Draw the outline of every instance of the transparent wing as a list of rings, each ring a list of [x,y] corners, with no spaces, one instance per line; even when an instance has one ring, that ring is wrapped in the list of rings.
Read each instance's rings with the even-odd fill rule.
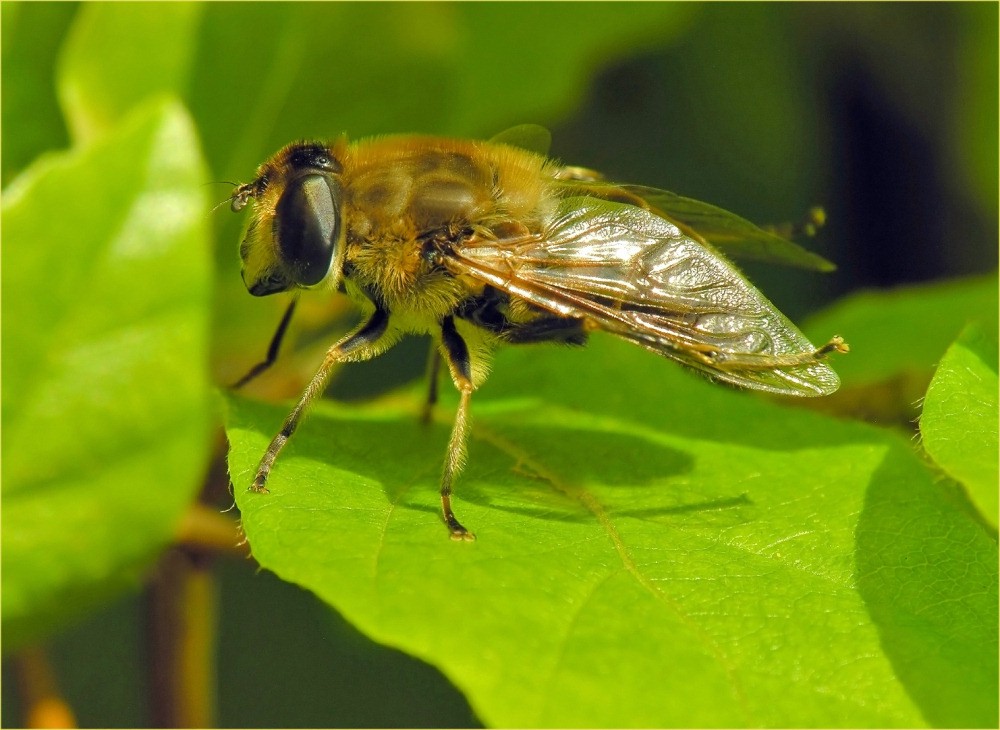
[[[543,126],[535,124],[523,124],[512,127],[501,132],[489,140],[492,143],[504,144],[515,147],[544,156],[548,155],[551,142],[551,133]]]
[[[569,178],[560,183],[568,195],[587,195],[640,205],[648,208],[676,225],[683,231],[697,240],[716,246],[735,257],[781,264],[811,270],[826,272],[835,270],[836,266],[826,259],[771,231],[766,230],[739,216],[716,206],[652,187],[606,182],[598,180],[577,180]]]
[[[479,235],[449,255],[448,264],[454,273],[470,275],[549,311],[568,317],[580,317],[599,328],[733,384],[770,392],[802,396],[825,395],[836,390],[840,382],[831,368],[818,359],[816,348],[726,260],[660,216],[636,206],[588,197],[564,198],[553,221],[540,234],[492,239]]]

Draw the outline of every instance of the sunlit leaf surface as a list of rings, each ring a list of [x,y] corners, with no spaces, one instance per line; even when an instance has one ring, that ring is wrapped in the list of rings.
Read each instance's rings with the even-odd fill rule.
[[[452,543],[438,516],[437,480],[449,423],[448,406],[429,430],[417,424],[418,399],[401,396],[364,410],[320,404],[278,460],[267,496],[246,492],[259,458],[286,410],[233,398],[229,413],[230,466],[248,540],[261,565],[313,591],[368,635],[439,666],[466,695],[485,724],[506,726],[668,726],[737,725],[882,726],[989,723],[996,715],[996,543],[936,491],[932,477],[905,442],[887,433],[768,404],[705,382],[666,361],[599,337],[586,352],[541,348],[506,351],[473,405],[474,421],[469,467],[458,484],[456,513],[479,537],[473,545]],[[909,632],[917,616],[926,631]]]
[[[951,476],[964,485],[986,520],[995,528],[997,524],[998,494],[998,354],[995,328],[987,331],[976,325],[970,325],[947,351],[941,361],[924,400],[920,426],[924,447],[939,465]]]

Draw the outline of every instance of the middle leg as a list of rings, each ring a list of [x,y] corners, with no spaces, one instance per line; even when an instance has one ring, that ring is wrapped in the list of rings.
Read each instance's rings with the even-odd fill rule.
[[[455,517],[451,504],[451,497],[454,480],[463,467],[465,462],[469,422],[469,409],[473,388],[471,366],[471,360],[468,347],[456,328],[453,317],[449,316],[442,321],[442,345],[453,380],[460,393],[460,400],[450,438],[444,465],[440,492],[443,518],[454,540],[474,540],[475,536],[464,527]]]

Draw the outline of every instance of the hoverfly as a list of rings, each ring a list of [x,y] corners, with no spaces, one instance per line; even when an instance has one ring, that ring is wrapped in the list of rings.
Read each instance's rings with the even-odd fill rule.
[[[823,269],[833,267],[798,246],[721,209],[653,188],[605,182],[596,171],[563,166],[547,157],[548,132],[527,124],[486,142],[417,136],[375,138],[349,144],[343,137],[329,144],[305,141],[289,144],[258,168],[254,181],[236,187],[230,199],[233,212],[250,205],[253,213],[240,247],[243,282],[255,297],[311,287],[346,293],[367,313],[363,323],[328,349],[322,363],[263,456],[250,489],[264,493],[272,465],[338,363],[371,359],[391,347],[406,333],[431,334],[435,341],[427,412],[436,397],[436,374],[443,359],[461,397],[444,460],[440,492],[443,517],[453,539],[475,539],[456,517],[451,506],[452,486],[465,461],[471,395],[486,378],[489,354],[497,345],[554,342],[583,345],[592,331],[603,330],[732,385],[785,395],[820,396],[835,392],[840,380],[823,360],[827,354],[849,350],[839,336],[815,348],[714,246]],[[273,362],[295,305],[293,299],[272,341],[266,360],[250,371],[241,385]]]

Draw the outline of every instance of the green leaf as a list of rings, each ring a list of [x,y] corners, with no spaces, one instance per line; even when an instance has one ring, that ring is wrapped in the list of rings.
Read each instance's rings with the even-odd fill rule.
[[[988,724],[996,719],[996,544],[961,510],[942,498],[908,443],[887,432],[781,407],[706,382],[635,348],[598,336],[586,352],[530,347],[501,352],[492,378],[476,396],[469,464],[456,489],[458,517],[479,535],[475,544],[453,544],[439,518],[438,477],[451,419],[447,410],[430,430],[417,425],[418,399],[396,397],[364,410],[319,404],[276,462],[266,496],[244,490],[286,410],[232,398],[228,418],[230,468],[246,534],[260,565],[313,591],[369,636],[435,664],[461,689],[485,724],[507,726],[914,726],[939,717]],[[902,680],[897,657],[905,658],[964,702],[961,708],[942,703],[916,679]],[[941,639],[960,635],[948,652],[950,675],[939,677]],[[902,494],[905,524],[882,507]],[[929,635],[896,632],[918,615]]]
[[[135,580],[140,568],[170,540],[179,517],[198,489],[208,450],[207,319],[209,269],[202,183],[205,174],[190,120],[176,103],[161,102],[140,111],[101,143],[82,152],[46,157],[13,183],[3,199],[3,478],[3,633],[6,650],[41,633]]]
[[[58,77],[58,92],[73,138],[79,142],[90,142],[105,133],[144,100],[159,94],[183,92],[186,87],[194,52],[195,33],[203,8],[199,3],[177,3],[173,4],[143,3],[119,5],[104,3],[87,3],[82,6],[60,58]]]
[[[857,524],[855,556],[859,589],[881,638],[881,646],[906,690],[923,711],[926,721],[937,727],[996,727],[998,723],[998,601],[997,542],[977,522],[957,517],[956,511],[964,511],[945,491],[934,487],[923,467],[902,451],[888,454],[871,479]]]
[[[920,428],[924,446],[930,456],[953,478],[964,485],[986,521],[996,529],[998,522],[998,456],[1000,449],[998,438],[998,346],[995,328],[987,331],[976,325],[969,325],[943,356],[924,400]]]

